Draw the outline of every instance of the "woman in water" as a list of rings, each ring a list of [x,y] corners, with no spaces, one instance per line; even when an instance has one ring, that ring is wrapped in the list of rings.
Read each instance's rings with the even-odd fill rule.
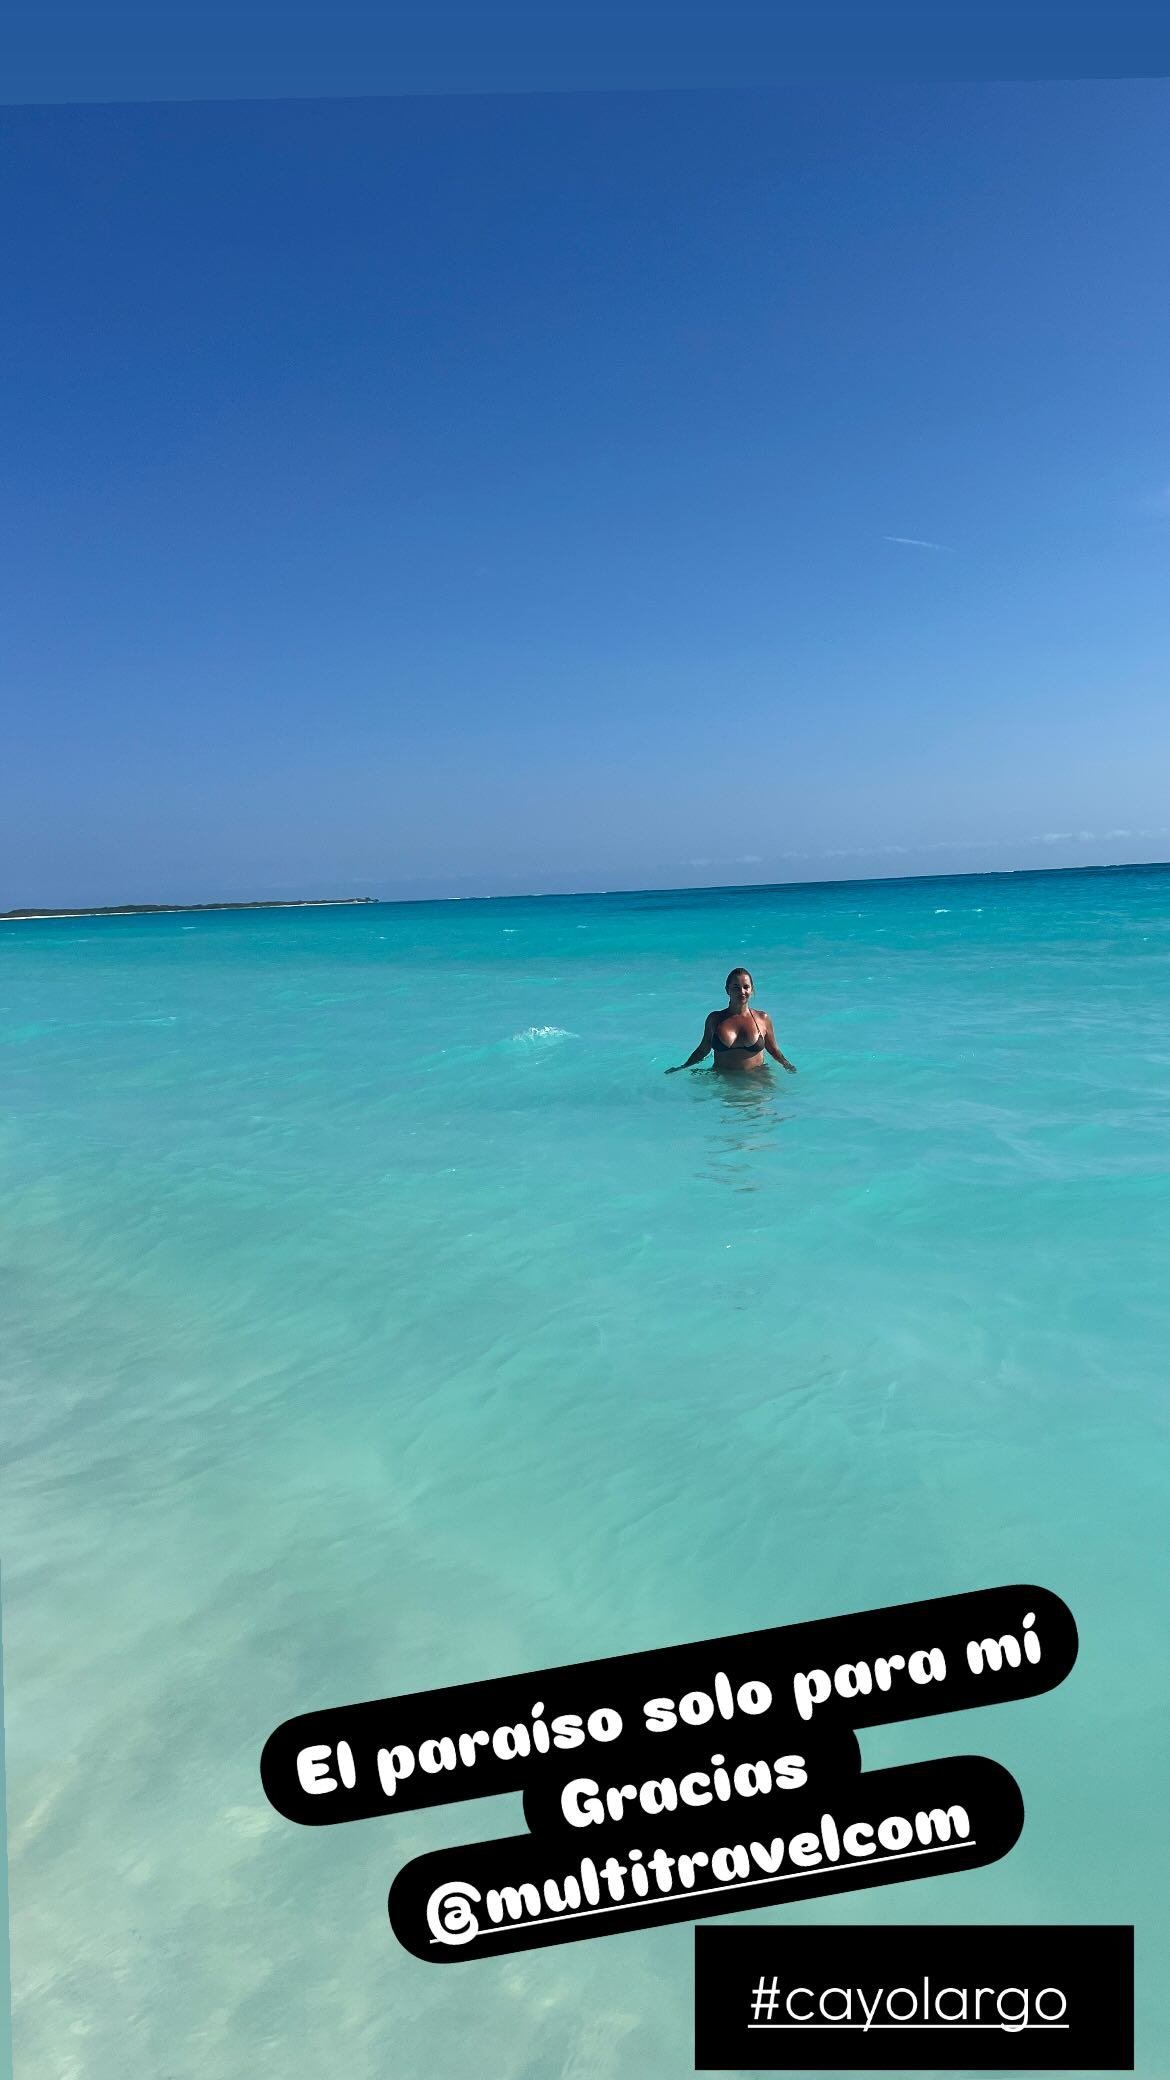
[[[706,1018],[702,1040],[685,1062],[665,1071],[671,1073],[698,1064],[710,1053],[714,1052],[714,1067],[721,1071],[758,1070],[764,1066],[765,1053],[791,1073],[796,1073],[794,1065],[781,1053],[775,1038],[771,1016],[749,1008],[754,985],[749,970],[738,968],[729,972],[725,984],[729,1002],[727,1009],[710,1013]]]

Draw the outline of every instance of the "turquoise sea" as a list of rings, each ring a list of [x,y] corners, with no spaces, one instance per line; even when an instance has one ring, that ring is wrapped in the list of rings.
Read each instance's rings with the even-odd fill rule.
[[[1168,1548],[1170,869],[11,924],[0,930],[4,1180],[0,1235],[7,1740],[17,2073],[27,2080],[679,2080],[691,2072],[691,1929],[669,1928],[438,1971],[395,1947],[383,1907],[394,1870],[424,1848],[515,1829],[519,1805],[502,1799],[331,1830],[296,1829],[265,1805],[256,1764],[267,1732],[295,1711],[1017,1580],[1039,1581],[1071,1604],[1083,1645],[1068,1683],[1041,1699],[864,1735],[868,1763],[975,1749],[1013,1769],[1028,1809],[1022,1841],[999,1866],[806,1905],[799,1920],[1136,1922],[1140,2076],[1170,2074],[1164,2011]],[[673,1076],[736,962],[748,963],[798,1077]]]

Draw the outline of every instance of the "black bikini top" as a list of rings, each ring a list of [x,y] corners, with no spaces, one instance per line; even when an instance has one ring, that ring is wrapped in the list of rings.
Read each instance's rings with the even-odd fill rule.
[[[712,1033],[713,1046],[716,1050],[729,1052],[742,1051],[749,1055],[763,1051],[765,1043],[763,1034],[758,1030],[758,1020],[756,1020],[757,1028],[757,1037],[753,1040],[745,1040],[726,1043],[720,1039],[717,1026]],[[757,1016],[753,1013],[753,1019]]]

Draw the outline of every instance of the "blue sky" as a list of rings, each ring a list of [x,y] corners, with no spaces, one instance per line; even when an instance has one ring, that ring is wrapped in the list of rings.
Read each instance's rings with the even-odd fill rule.
[[[5,605],[0,660],[10,717],[0,905],[321,894],[431,895],[778,880],[1167,857],[1170,598],[1170,84],[1117,82],[23,110],[2,117]]]

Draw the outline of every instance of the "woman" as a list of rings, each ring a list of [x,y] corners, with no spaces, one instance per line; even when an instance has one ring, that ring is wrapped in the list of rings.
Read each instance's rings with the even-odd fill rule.
[[[727,1010],[711,1012],[706,1018],[702,1040],[686,1061],[667,1070],[668,1074],[695,1065],[713,1051],[715,1068],[721,1071],[759,1070],[763,1068],[765,1052],[790,1073],[796,1073],[794,1065],[781,1053],[775,1038],[771,1016],[749,1008],[754,985],[749,971],[739,967],[730,972],[724,985],[729,999]]]

